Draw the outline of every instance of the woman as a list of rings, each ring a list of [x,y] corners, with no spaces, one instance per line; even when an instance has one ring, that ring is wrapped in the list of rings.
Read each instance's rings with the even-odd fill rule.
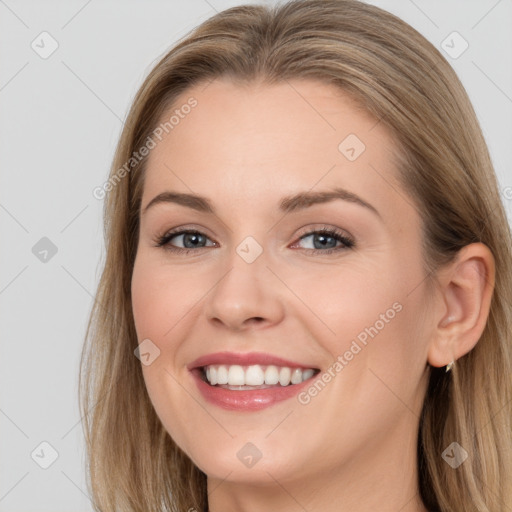
[[[512,300],[511,237],[485,141],[463,85],[439,51],[407,24],[381,9],[353,0],[299,0],[271,9],[256,5],[231,8],[209,19],[176,45],[153,69],[136,95],[120,140],[105,192],[106,260],[84,348],[80,379],[92,497],[98,510],[321,511],[500,511],[512,508],[511,469],[511,320]]]

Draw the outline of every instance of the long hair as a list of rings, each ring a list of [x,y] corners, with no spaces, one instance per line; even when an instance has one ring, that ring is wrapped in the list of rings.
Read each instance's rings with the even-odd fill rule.
[[[180,40],[152,69],[134,98],[113,160],[104,205],[105,262],[85,336],[79,379],[79,398],[83,421],[87,454],[88,487],[96,510],[133,512],[207,510],[206,477],[173,441],[156,415],[145,387],[140,362],[133,354],[138,344],[131,305],[130,283],[138,241],[140,208],[146,157],[134,162],[133,155],[144,145],[162,117],[190,86],[226,75],[241,84],[259,81],[267,85],[293,79],[318,79],[343,89],[390,131],[398,147],[397,164],[400,183],[413,200],[422,218],[424,267],[433,279],[439,266],[451,262],[461,248],[476,241],[488,246],[495,259],[497,277],[486,325],[477,346],[457,361],[451,373],[431,367],[418,436],[419,487],[425,507],[446,512],[496,512],[512,507],[512,360],[512,272],[511,235],[490,157],[479,123],[463,85],[442,54],[411,26],[390,13],[356,0],[298,0],[271,7],[256,5],[239,6],[218,13]],[[456,469],[445,462],[441,453],[455,440],[468,452],[468,459]]]

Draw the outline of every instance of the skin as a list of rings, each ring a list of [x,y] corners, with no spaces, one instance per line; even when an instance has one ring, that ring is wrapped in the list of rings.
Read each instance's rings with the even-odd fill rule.
[[[418,494],[416,463],[417,430],[428,377],[428,365],[443,366],[472,350],[485,326],[494,279],[494,265],[491,253],[483,244],[468,245],[451,264],[440,270],[434,294],[429,294],[422,265],[420,218],[413,202],[396,180],[393,139],[384,126],[355,105],[345,93],[319,81],[299,80],[273,85],[252,84],[243,87],[224,78],[189,88],[175,104],[177,108],[193,95],[199,104],[150,152],[141,209],[165,189],[208,196],[217,213],[201,213],[181,205],[161,202],[141,214],[140,235],[132,282],[133,311],[139,343],[148,337],[161,351],[152,364],[142,367],[147,390],[160,420],[175,441],[208,477],[209,507],[211,512],[301,511],[379,511],[425,512]],[[397,302],[402,308],[305,406],[293,398],[257,412],[226,411],[203,400],[186,366],[200,356],[218,351],[265,352],[302,362],[326,371],[364,329],[374,325]],[[334,187],[344,187],[375,207],[379,214],[350,201],[335,200],[284,215],[278,209],[281,198],[301,191],[329,190]],[[199,230],[208,241],[186,255],[155,246],[156,238],[179,226]],[[343,248],[331,254],[313,253],[315,237],[299,238],[323,227],[337,228],[354,239],[355,248]],[[355,134],[367,147],[352,163],[337,148],[349,134]],[[250,265],[235,250],[250,235],[264,250]],[[252,468],[243,465],[236,454],[249,441],[263,454]],[[183,236],[173,238],[174,247],[183,247]]]

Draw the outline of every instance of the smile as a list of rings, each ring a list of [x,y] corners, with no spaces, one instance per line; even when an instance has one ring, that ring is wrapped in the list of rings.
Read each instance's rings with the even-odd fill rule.
[[[221,352],[202,356],[187,366],[199,391],[206,402],[227,410],[240,412],[261,410],[282,401],[290,399],[297,395],[320,372],[319,368],[302,363],[281,358],[270,354],[258,353],[244,353]]]
[[[280,367],[273,365],[264,366],[260,365],[240,366],[242,365],[210,365],[202,368],[203,374],[207,382],[212,386],[222,386],[226,389],[234,390],[263,389],[275,386],[286,386],[299,384],[309,379],[315,375],[316,370],[312,369],[293,368],[284,366]]]

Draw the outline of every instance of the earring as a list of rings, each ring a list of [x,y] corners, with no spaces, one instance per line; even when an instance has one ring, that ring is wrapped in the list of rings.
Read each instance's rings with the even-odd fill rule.
[[[454,365],[454,361],[452,360],[447,366],[446,364],[445,372],[449,372],[453,367]]]

